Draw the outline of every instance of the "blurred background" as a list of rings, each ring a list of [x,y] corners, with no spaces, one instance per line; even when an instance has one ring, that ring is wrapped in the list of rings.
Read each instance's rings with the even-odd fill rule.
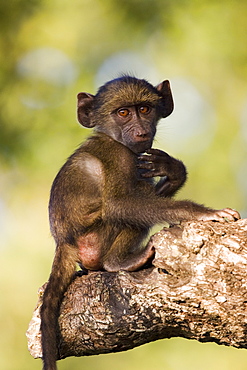
[[[47,208],[50,186],[59,168],[90,131],[79,126],[76,120],[76,94],[80,91],[94,93],[101,84],[125,72],[147,79],[155,85],[165,79],[170,79],[175,101],[175,110],[172,116],[160,122],[155,146],[186,162],[189,174],[189,179],[184,189],[179,193],[178,198],[187,198],[217,208],[230,207],[238,209],[244,218],[247,214],[247,14],[247,2],[243,0],[193,0],[189,2],[184,0],[12,0],[0,2],[0,247],[1,266],[0,271],[1,298],[0,309],[0,367],[5,370],[41,369],[41,361],[33,359],[28,353],[25,334],[37,299],[37,289],[48,279],[55,247],[49,231]],[[247,369],[247,351],[181,339],[171,339],[157,342],[123,353],[84,358],[69,358],[59,363],[59,369],[78,369],[103,370],[111,368],[126,369],[187,370],[202,369],[241,370]]]

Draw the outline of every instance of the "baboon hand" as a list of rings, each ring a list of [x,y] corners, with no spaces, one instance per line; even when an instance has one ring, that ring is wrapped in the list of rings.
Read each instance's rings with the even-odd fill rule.
[[[211,212],[203,214],[198,217],[199,220],[205,221],[214,220],[212,221],[224,222],[235,221],[241,218],[240,214],[237,211],[230,208],[226,208],[219,210],[215,210]]]

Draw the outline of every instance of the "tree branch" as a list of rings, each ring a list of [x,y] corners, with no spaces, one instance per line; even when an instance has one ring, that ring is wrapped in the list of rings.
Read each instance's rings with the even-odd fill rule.
[[[132,273],[121,271],[116,273],[100,272],[92,272],[87,275],[77,276],[66,293],[61,308],[59,321],[61,333],[60,357],[93,355],[127,350],[158,339],[178,336],[205,342],[212,342],[240,348],[247,348],[247,238],[247,218],[234,222],[227,223],[209,222],[190,222],[164,229],[152,237],[150,241],[157,251],[153,263],[154,267]],[[34,358],[41,357],[39,306],[41,302],[41,296],[27,332],[30,352]]]

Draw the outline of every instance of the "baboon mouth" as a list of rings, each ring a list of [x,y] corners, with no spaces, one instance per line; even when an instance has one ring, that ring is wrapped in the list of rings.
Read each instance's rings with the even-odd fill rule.
[[[150,137],[146,138],[148,137],[139,137],[134,140],[137,142],[145,142],[150,141]]]
[[[135,138],[134,142],[137,143],[142,143],[149,142],[151,141],[151,137],[146,135],[147,136],[139,136],[135,137]]]

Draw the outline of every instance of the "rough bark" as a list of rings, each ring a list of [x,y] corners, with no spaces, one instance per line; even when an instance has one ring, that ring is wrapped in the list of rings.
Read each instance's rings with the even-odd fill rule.
[[[247,349],[247,218],[234,222],[227,223],[209,222],[190,222],[164,229],[152,237],[150,241],[155,247],[156,255],[153,263],[154,267],[133,273],[121,271],[116,273],[96,272],[81,276],[77,276],[69,288],[64,298],[59,319],[61,334],[60,357],[92,355],[127,350],[151,341],[163,338],[180,337],[195,339],[202,342],[212,342]],[[41,301],[42,287],[39,302],[33,316],[27,333],[30,351],[33,357],[41,357],[39,308]]]

